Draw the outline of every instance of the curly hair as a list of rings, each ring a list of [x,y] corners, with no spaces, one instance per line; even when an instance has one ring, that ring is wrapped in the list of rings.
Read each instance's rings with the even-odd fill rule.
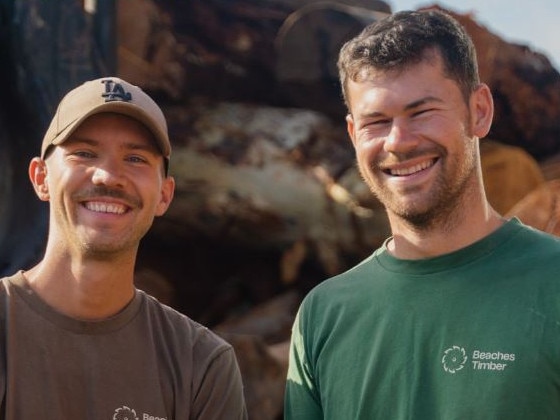
[[[344,44],[340,51],[337,64],[344,102],[348,108],[347,87],[348,80],[357,81],[360,76],[366,75],[368,70],[399,71],[425,60],[430,60],[430,53],[439,52],[442,59],[446,76],[456,81],[466,102],[480,82],[475,47],[470,37],[459,23],[449,15],[439,10],[427,11],[404,11],[393,14],[368,26],[358,35]]]

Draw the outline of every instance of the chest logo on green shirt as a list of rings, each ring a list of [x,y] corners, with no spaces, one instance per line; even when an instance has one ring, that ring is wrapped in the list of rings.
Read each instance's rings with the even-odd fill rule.
[[[516,357],[515,353],[509,353],[498,351],[489,351],[473,350],[471,354],[469,350],[470,358],[470,363],[468,363],[469,357],[465,348],[455,345],[444,351],[441,361],[444,370],[450,374],[454,374],[466,367],[476,371],[489,371],[500,372],[505,370],[515,362]]]
[[[467,357],[465,349],[461,347],[455,345],[445,350],[442,359],[442,364],[445,371],[454,374],[458,371],[463,369],[467,361]]]

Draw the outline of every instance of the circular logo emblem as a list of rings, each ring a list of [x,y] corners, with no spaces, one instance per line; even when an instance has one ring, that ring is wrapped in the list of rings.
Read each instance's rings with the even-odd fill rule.
[[[453,346],[444,351],[442,359],[442,364],[445,371],[453,374],[460,370],[464,368],[467,358],[466,353],[464,348],[457,346]]]
[[[123,406],[123,407],[116,409],[113,418],[113,420],[139,420],[136,414],[135,410],[132,409],[126,406]]]

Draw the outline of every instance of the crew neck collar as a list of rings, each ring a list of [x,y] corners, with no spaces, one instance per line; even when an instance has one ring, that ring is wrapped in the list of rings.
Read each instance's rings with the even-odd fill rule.
[[[518,218],[512,218],[490,234],[472,244],[453,252],[433,257],[421,259],[402,259],[395,257],[388,252],[387,245],[391,238],[388,238],[379,249],[375,252],[374,257],[384,268],[390,271],[417,274],[427,274],[457,267],[471,262],[476,259],[486,256],[491,253],[500,245],[517,232],[522,226]]]
[[[21,270],[9,279],[18,294],[27,304],[32,309],[41,316],[60,327],[78,334],[101,334],[115,331],[121,328],[133,319],[138,312],[142,300],[142,296],[137,289],[133,298],[118,314],[105,319],[92,321],[76,319],[63,314],[59,312],[44,301],[35,293],[29,284]]]

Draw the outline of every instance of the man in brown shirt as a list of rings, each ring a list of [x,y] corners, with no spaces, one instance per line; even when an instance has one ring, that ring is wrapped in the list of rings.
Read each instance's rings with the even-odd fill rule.
[[[114,76],[84,83],[63,97],[44,139],[40,156],[31,160],[28,173],[38,198],[50,204],[49,234],[44,257],[35,267],[0,280],[0,418],[9,420],[86,418],[91,419],[242,419],[247,418],[240,374],[232,347],[207,329],[135,288],[133,274],[139,243],[156,217],[164,214],[173,198],[174,180],[167,174],[171,149],[165,117],[155,102],[139,88]]]

